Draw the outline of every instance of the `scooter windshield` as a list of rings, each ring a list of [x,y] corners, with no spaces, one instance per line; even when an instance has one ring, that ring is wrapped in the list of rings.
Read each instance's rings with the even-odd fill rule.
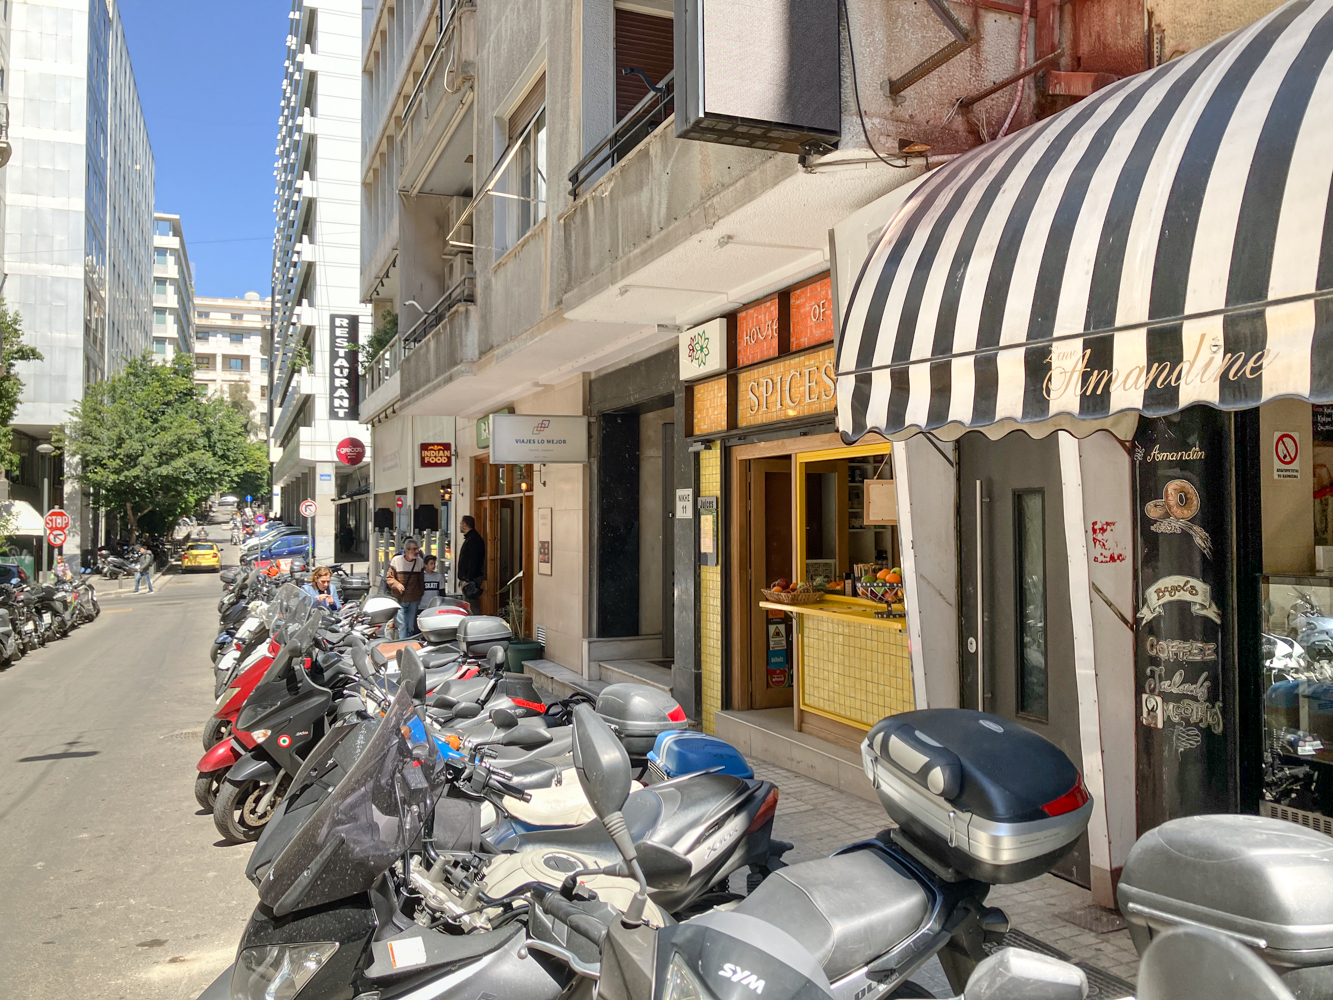
[[[399,690],[384,718],[356,764],[272,864],[259,889],[260,899],[279,916],[364,892],[413,844],[445,786],[447,773],[437,749],[416,718],[409,690]]]

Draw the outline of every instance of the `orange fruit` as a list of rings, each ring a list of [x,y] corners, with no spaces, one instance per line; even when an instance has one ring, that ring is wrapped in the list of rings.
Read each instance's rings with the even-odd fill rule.
[[[887,581],[890,577],[890,571],[887,569],[881,569],[876,575],[876,579],[880,581]]]
[[[886,571],[887,575],[883,579],[892,584],[902,584],[902,579],[901,574],[889,571]]]

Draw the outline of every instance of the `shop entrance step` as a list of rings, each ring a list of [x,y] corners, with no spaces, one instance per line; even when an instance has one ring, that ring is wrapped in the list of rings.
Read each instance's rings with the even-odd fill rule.
[[[732,744],[748,758],[752,757],[787,768],[864,799],[877,802],[877,796],[863,770],[860,755],[856,752],[794,729],[792,708],[777,708],[760,710],[715,712],[713,734]]]
[[[628,682],[644,684],[671,695],[672,678],[671,660],[625,659],[623,660],[601,660],[598,664],[601,679],[608,683]]]
[[[534,686],[540,691],[557,699],[567,698],[576,693],[583,693],[595,698],[606,685],[605,681],[591,680],[574,671],[547,659],[523,660],[524,673],[532,678]]]

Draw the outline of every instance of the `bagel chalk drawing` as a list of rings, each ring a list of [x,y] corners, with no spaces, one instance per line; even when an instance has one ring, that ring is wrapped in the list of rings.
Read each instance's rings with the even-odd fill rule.
[[[1149,501],[1145,506],[1145,513],[1152,521],[1151,530],[1161,534],[1188,534],[1202,553],[1211,559],[1213,555],[1212,541],[1207,531],[1192,521],[1201,508],[1201,499],[1198,489],[1186,479],[1174,479],[1167,483],[1162,498]]]

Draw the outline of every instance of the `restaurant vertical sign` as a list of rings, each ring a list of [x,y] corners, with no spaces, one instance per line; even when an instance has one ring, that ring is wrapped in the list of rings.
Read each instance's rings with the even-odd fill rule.
[[[1231,588],[1232,512],[1230,415],[1198,405],[1168,417],[1141,419],[1133,444],[1139,587],[1135,625],[1138,826],[1141,833],[1173,817],[1230,810],[1227,714],[1223,702],[1232,696],[1226,667],[1231,657]]]
[[[330,317],[331,326],[330,387],[330,419],[357,420],[359,402],[358,357],[359,317],[355,315],[334,315]]]

